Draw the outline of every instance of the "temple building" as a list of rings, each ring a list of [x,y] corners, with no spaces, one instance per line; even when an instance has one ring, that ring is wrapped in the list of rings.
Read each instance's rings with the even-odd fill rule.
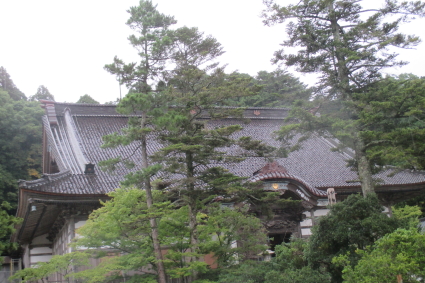
[[[76,229],[84,224],[89,214],[100,205],[99,201],[108,199],[106,194],[119,187],[120,181],[131,170],[120,166],[114,174],[103,172],[97,164],[101,161],[116,157],[122,153],[129,153],[136,149],[136,145],[122,146],[112,149],[101,149],[102,136],[119,131],[127,125],[128,116],[117,114],[113,105],[76,104],[41,101],[46,113],[43,119],[43,176],[37,180],[19,182],[19,204],[17,216],[24,220],[11,239],[20,244],[24,268],[47,261],[54,255],[60,255],[72,251],[68,244],[75,236]],[[278,191],[284,196],[301,201],[302,209],[294,212],[276,209],[273,219],[264,219],[264,224],[275,245],[288,240],[290,236],[308,237],[317,218],[328,213],[328,204],[340,201],[349,195],[361,192],[357,174],[347,166],[347,160],[353,159],[353,152],[348,149],[344,151],[330,151],[338,144],[337,140],[316,136],[304,142],[300,150],[290,153],[287,158],[275,157],[272,162],[264,157],[247,156],[241,163],[223,165],[231,172],[252,182],[262,181],[265,190]],[[279,129],[288,113],[288,109],[264,108],[247,108],[243,114],[249,123],[232,118],[217,120],[205,119],[208,127],[216,127],[221,125],[240,124],[243,128],[236,136],[249,136],[277,148],[281,144],[273,138],[273,133]],[[407,171],[394,172],[389,169],[374,176],[379,182],[376,191],[384,206],[388,208],[397,202],[425,192],[425,176],[423,172]],[[151,140],[147,145],[150,153],[157,151],[160,144]],[[239,155],[238,147],[228,149],[228,154]],[[140,160],[135,154],[132,161],[136,164],[135,170],[140,167]]]

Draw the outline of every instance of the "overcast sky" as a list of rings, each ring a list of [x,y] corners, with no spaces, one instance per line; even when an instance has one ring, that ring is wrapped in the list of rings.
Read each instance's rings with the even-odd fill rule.
[[[71,1],[57,0],[0,0],[0,65],[6,68],[18,88],[28,96],[35,94],[38,85],[45,85],[55,97],[56,101],[76,102],[81,95],[88,94],[100,102],[112,101],[119,97],[119,87],[115,77],[106,72],[102,67],[106,64],[111,63],[115,55],[128,62],[138,60],[135,51],[129,44],[127,38],[131,31],[125,24],[128,17],[127,9],[138,4],[139,0],[75,0]],[[276,67],[270,64],[270,60],[285,36],[285,26],[264,27],[259,16],[264,7],[261,0],[153,0],[158,6],[158,10],[165,14],[174,15],[178,22],[177,26],[196,26],[202,31],[215,37],[223,46],[226,52],[221,58],[220,62],[227,65],[228,72],[236,70],[254,75],[261,70],[273,71]],[[395,73],[410,72],[420,76],[425,76],[425,67],[424,44],[420,44],[415,50],[401,50],[399,59],[410,61],[409,65],[400,69],[390,71]],[[425,40],[425,21],[421,19],[403,27],[403,31],[419,35]],[[313,83],[311,78],[299,75],[302,81]]]

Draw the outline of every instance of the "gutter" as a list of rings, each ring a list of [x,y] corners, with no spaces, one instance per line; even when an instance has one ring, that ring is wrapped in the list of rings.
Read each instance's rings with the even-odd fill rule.
[[[407,192],[420,191],[425,189],[425,188],[414,188],[414,189],[396,190],[390,190],[392,191],[384,190],[375,190],[375,193],[400,193]],[[361,189],[360,191],[349,191],[337,192],[338,195],[348,195],[361,193]]]

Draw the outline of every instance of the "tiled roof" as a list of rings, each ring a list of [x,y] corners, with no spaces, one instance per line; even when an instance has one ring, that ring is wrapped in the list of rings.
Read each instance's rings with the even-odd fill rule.
[[[274,162],[266,164],[263,168],[256,172],[254,172],[254,176],[249,179],[252,182],[262,181],[272,179],[288,179],[296,181],[300,183],[305,187],[312,193],[317,196],[322,197],[327,197],[327,192],[319,190],[315,188],[307,182],[300,178],[291,174],[289,174],[287,170],[282,166],[278,164],[275,160]]]
[[[55,103],[56,120],[46,116],[44,122],[51,155],[56,161],[61,173],[45,177],[39,180],[26,182],[25,187],[32,190],[51,193],[76,194],[104,194],[113,190],[118,187],[123,175],[131,171],[123,166],[119,167],[113,174],[104,172],[97,166],[94,175],[84,174],[82,163],[92,163],[97,164],[101,161],[119,156],[128,156],[136,165],[134,170],[140,167],[140,161],[136,143],[128,146],[120,146],[114,149],[101,149],[102,141],[102,136],[119,131],[127,125],[128,117],[115,113],[115,106],[101,105]],[[286,169],[286,174],[280,172],[282,178],[291,178],[304,184],[314,195],[323,196],[322,192],[329,187],[360,187],[359,182],[349,182],[358,178],[355,172],[346,166],[346,160],[350,158],[350,153],[335,152],[330,150],[334,146],[336,141],[317,136],[304,142],[302,149],[291,153],[287,158],[274,158],[275,161]],[[287,109],[260,108],[247,108],[244,115],[250,118],[250,123],[234,119],[212,120],[207,120],[208,127],[215,127],[233,124],[240,124],[244,129],[234,134],[235,138],[249,136],[257,140],[261,140],[270,145],[276,147],[280,146],[279,142],[274,139],[273,133],[279,129],[283,122],[283,118],[287,115]],[[250,156],[234,145],[233,147],[224,150],[230,155],[243,155],[245,160],[236,164],[227,164],[223,165],[231,172],[242,177],[254,178],[253,174],[270,162],[265,158]],[[401,171],[390,178],[389,171],[379,173],[375,177],[380,179],[382,185],[400,185],[421,183],[425,181],[424,175],[420,172]],[[150,154],[160,149],[160,144],[151,139],[147,146]],[[51,117],[52,108],[49,113]]]

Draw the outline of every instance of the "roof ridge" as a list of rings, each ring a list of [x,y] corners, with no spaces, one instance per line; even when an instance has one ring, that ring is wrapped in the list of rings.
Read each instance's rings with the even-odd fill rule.
[[[69,169],[62,172],[54,173],[50,174],[46,173],[41,176],[41,178],[34,180],[21,180],[23,179],[18,180],[19,187],[22,188],[29,188],[46,184],[47,183],[59,180],[64,178],[67,177],[72,174],[70,169],[69,171]]]
[[[51,101],[49,100],[39,100],[44,104],[50,103],[48,104],[67,105],[83,106],[92,107],[115,107],[118,105],[114,104],[103,104],[83,103],[62,102]],[[247,106],[214,106],[213,109],[236,109],[241,108],[249,110],[289,110],[292,108],[286,107],[259,107],[251,106],[245,107]]]

